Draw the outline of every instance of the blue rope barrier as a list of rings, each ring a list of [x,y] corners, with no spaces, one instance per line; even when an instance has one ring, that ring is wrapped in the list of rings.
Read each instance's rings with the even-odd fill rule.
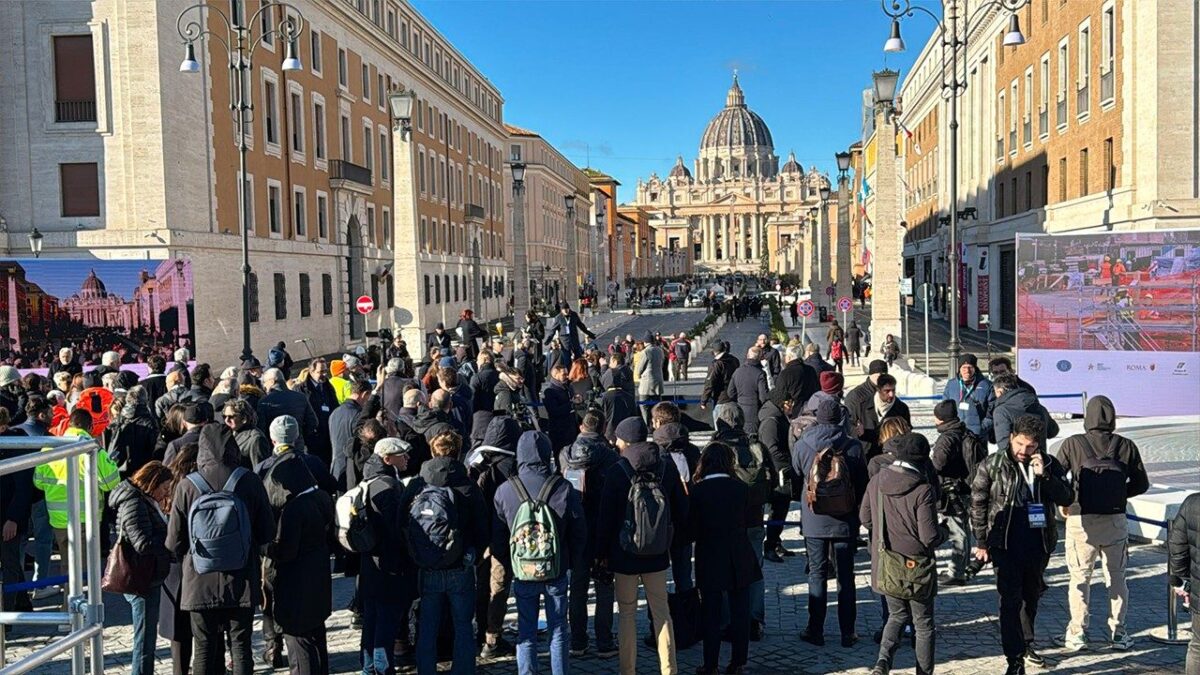
[[[1039,399],[1078,398],[1084,395],[1084,392],[1076,393],[1044,394],[1038,394]],[[935,396],[905,396],[897,397],[904,401],[940,401],[945,398],[942,396],[933,395]]]
[[[51,586],[65,585],[69,580],[66,575],[60,575],[34,581],[30,581],[4,585],[3,590],[5,594],[35,590]],[[86,582],[86,574],[84,579]]]

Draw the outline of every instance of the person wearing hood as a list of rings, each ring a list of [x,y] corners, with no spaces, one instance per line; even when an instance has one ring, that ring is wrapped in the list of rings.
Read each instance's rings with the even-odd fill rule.
[[[1016,419],[1024,415],[1032,415],[1042,420],[1044,437],[1037,439],[1039,447],[1045,449],[1047,440],[1058,435],[1059,427],[1039,401],[1034,392],[1021,386],[1019,378],[1012,372],[995,378],[993,385],[996,397],[991,409],[992,425],[989,440],[996,443],[1000,451],[1007,451],[1012,428]]]
[[[767,377],[762,366],[762,350],[757,346],[751,346],[747,352],[746,360],[734,370],[727,387],[726,393],[730,401],[735,403],[741,408],[745,434],[757,434],[759,410],[768,397]]]
[[[185,445],[199,442],[199,436],[203,427],[214,421],[214,411],[206,400],[189,403],[184,409],[182,420],[183,433],[177,438],[167,443],[162,459],[164,463],[169,464],[181,448]]]
[[[478,632],[483,634],[475,640],[482,645],[481,658],[491,658],[513,654],[516,650],[502,636],[512,578],[511,570],[500,561],[500,557],[507,554],[507,548],[500,552],[489,549],[476,569],[476,623]],[[497,415],[489,423],[481,445],[472,452],[468,464],[468,473],[480,489],[484,505],[488,510],[488,523],[494,518],[493,507],[495,495],[500,486],[517,473],[516,450],[522,431],[519,422],[507,415]]]
[[[278,368],[284,375],[285,379],[291,379],[291,370],[294,364],[293,360],[286,349],[286,345],[284,341],[279,341],[273,348],[269,350],[266,364],[267,368]]]
[[[777,388],[770,391],[758,414],[757,427],[758,439],[763,446],[777,477],[770,499],[770,521],[778,522],[786,520],[791,505],[793,485],[800,484],[790,461],[789,437],[790,417],[794,409],[794,403],[782,389]],[[763,548],[764,559],[781,564],[784,557],[796,555],[782,545],[782,525],[767,525]]]
[[[407,623],[409,610],[415,597],[417,572],[404,550],[403,520],[400,509],[404,491],[403,474],[407,473],[411,447],[398,438],[384,437],[375,441],[368,449],[371,453],[364,465],[363,474],[368,510],[368,519],[378,538],[377,547],[361,556],[358,589],[362,627],[360,638],[360,650],[363,674],[392,675],[395,671],[395,644],[402,622]]]
[[[488,542],[488,517],[478,486],[469,479],[465,467],[458,458],[462,445],[461,436],[449,429],[431,439],[432,458],[421,466],[419,475],[409,483],[402,497],[400,508],[401,517],[407,514],[406,536],[410,553],[420,570],[419,581],[421,604],[416,652],[418,674],[435,673],[442,613],[448,609],[453,627],[453,673],[474,672],[475,638],[472,628],[475,588],[474,565]],[[451,545],[449,539],[439,542],[431,528],[444,526],[440,519],[428,520],[421,517],[441,504],[447,505],[448,526],[458,542]],[[440,555],[436,562],[426,558],[431,554]]]
[[[525,431],[519,439],[517,449],[518,474],[498,489],[494,498],[495,514],[492,531],[492,549],[505,564],[511,567],[510,536],[522,503],[535,498],[546,503],[556,518],[557,544],[560,556],[557,577],[538,581],[515,580],[513,584],[518,613],[517,663],[519,672],[533,674],[538,672],[537,633],[541,597],[545,595],[545,611],[550,641],[550,662],[553,675],[564,675],[569,672],[567,602],[569,571],[586,565],[585,551],[588,537],[587,522],[580,494],[569,482],[553,472],[551,467],[553,450],[548,435],[538,431]]]
[[[992,454],[978,466],[971,488],[970,521],[976,544],[973,555],[982,562],[992,562],[995,567],[999,604],[999,620],[1003,652],[1008,662],[1007,675],[1024,675],[1026,664],[1045,668],[1047,660],[1034,650],[1034,628],[1039,598],[1045,588],[1044,571],[1059,538],[1055,507],[1068,507],[1075,501],[1074,489],[1062,465],[1042,450],[1046,424],[1041,416],[1025,414],[1006,426],[1009,436],[1002,450]]]
[[[1137,445],[1130,439],[1115,433],[1116,423],[1115,407],[1107,396],[1096,396],[1089,399],[1085,412],[1083,433],[1070,436],[1059,446],[1057,459],[1074,480],[1076,499],[1065,512],[1067,563],[1070,579],[1068,591],[1070,619],[1062,642],[1070,652],[1086,648],[1091,577],[1097,558],[1103,561],[1110,606],[1106,636],[1115,650],[1126,651],[1133,643],[1125,624],[1128,600],[1125,566],[1128,558],[1127,501],[1146,492],[1151,485]]]
[[[571,309],[569,303],[564,301],[559,304],[560,311],[546,332],[546,336],[542,343],[548,345],[556,335],[562,339],[565,350],[568,354],[568,361],[582,356],[583,351],[579,334],[582,332],[592,340],[596,339],[595,334],[590,331],[576,312]]]
[[[852,425],[862,424],[862,432],[859,437],[864,447],[865,455],[868,459],[878,454],[881,450],[878,439],[879,427],[883,420],[890,417],[901,417],[911,424],[911,417],[908,405],[899,399],[896,392],[897,380],[887,372],[888,365],[883,361],[874,359],[868,367],[868,379],[847,393],[844,400],[845,405],[850,414]]]
[[[838,585],[838,618],[843,646],[849,647],[857,641],[855,626],[857,612],[853,565],[859,522],[857,508],[843,515],[816,514],[805,497],[800,500],[808,564],[808,626],[799,634],[802,640],[818,646],[824,646],[824,626],[827,607],[827,584],[830,569],[834,570]],[[867,470],[861,443],[848,436],[841,422],[841,411],[836,400],[831,397],[820,400],[816,410],[816,423],[805,431],[794,445],[791,456],[793,469],[802,482],[801,494],[806,494],[818,454],[824,449],[831,448],[841,456],[849,472],[857,502],[861,503],[863,492],[867,483]]]
[[[496,393],[496,388],[499,383],[500,374],[495,366],[493,357],[490,352],[484,352],[476,358],[478,370],[472,378],[469,383],[473,393],[473,410],[478,411],[484,410],[490,411],[495,409],[494,404]]]
[[[307,441],[314,437],[318,428],[318,419],[307,396],[301,392],[289,390],[282,372],[274,367],[264,372],[262,383],[267,393],[258,404],[256,410],[258,428],[265,433],[269,430],[271,424],[278,416],[289,415],[296,419],[301,428],[301,435],[296,444],[301,449],[306,449]]]
[[[170,501],[174,478],[170,469],[160,462],[153,460],[144,464],[128,479],[117,485],[109,496],[109,505],[116,513],[116,526],[118,541],[137,558],[153,560],[150,579],[141,580],[146,591],[142,594],[124,594],[131,607],[134,635],[131,653],[131,674],[136,675],[150,675],[154,673],[155,651],[162,583],[167,577],[171,561],[171,554],[166,547],[168,522],[164,510]]]
[[[199,675],[213,675],[223,672],[226,662],[223,656],[226,632],[231,638],[231,655],[235,673],[250,673],[253,666],[251,648],[254,608],[261,605],[261,578],[258,551],[275,537],[275,524],[267,494],[259,477],[239,466],[240,451],[230,430],[220,425],[207,425],[200,431],[197,471],[178,483],[172,499],[166,546],[182,564],[182,581],[180,595],[180,609],[190,612],[194,654],[193,672]],[[198,573],[195,568],[189,530],[191,505],[203,494],[196,483],[203,483],[211,490],[221,490],[236,473],[237,477],[232,490],[242,503],[250,529],[250,549],[243,567],[229,572]]]
[[[130,389],[125,395],[125,401],[120,413],[106,430],[110,438],[107,448],[110,456],[119,467],[121,475],[127,477],[132,476],[152,457],[159,433],[158,422],[150,410],[146,390],[139,385]]]
[[[666,572],[670,564],[669,550],[657,555],[635,555],[622,547],[621,534],[630,505],[628,500],[632,477],[641,472],[650,473],[658,478],[668,505],[673,531],[684,537],[688,520],[687,497],[674,463],[662,460],[658,447],[647,439],[647,429],[641,417],[635,416],[621,422],[616,428],[617,444],[621,457],[605,474],[596,534],[596,555],[598,568],[613,574],[619,611],[618,634],[620,673],[636,673],[638,642],[636,632],[637,592],[639,584],[645,589],[647,601],[653,620],[660,669],[665,673],[678,673],[673,627],[667,599]]]
[[[939,586],[962,586],[981,569],[971,553],[972,543],[968,517],[968,507],[973,465],[968,464],[967,451],[981,451],[986,456],[986,441],[972,434],[958,417],[958,405],[953,400],[943,400],[934,407],[934,415],[938,437],[932,446],[930,463],[938,478],[939,514],[944,517],[951,549],[949,572],[938,577]]]
[[[326,359],[319,357],[310,362],[306,370],[306,376],[302,377],[295,387],[295,391],[306,396],[310,406],[316,415],[317,425],[316,431],[309,440],[307,450],[312,455],[319,458],[328,466],[332,459],[332,448],[330,438],[329,421],[338,404],[336,393],[328,380],[328,369]]]
[[[333,500],[313,472],[314,467],[328,474],[318,459],[294,448],[300,430],[294,418],[285,415],[276,419],[271,426],[273,455],[257,467],[275,517],[275,537],[266,545],[263,572],[263,632],[266,645],[262,660],[274,668],[290,664],[294,673],[315,674],[329,671],[324,622],[331,613],[331,583],[328,564],[330,530],[334,520]],[[283,660],[283,646],[286,642],[288,659]],[[304,587],[304,593],[289,592]]]
[[[556,452],[570,446],[578,432],[578,418],[575,412],[574,394],[567,376],[567,369],[557,365],[551,372],[551,377],[543,395],[546,417],[543,424],[552,448]]]
[[[958,377],[947,382],[943,394],[943,399],[953,401],[958,407],[958,416],[972,433],[986,438],[991,435],[992,420],[987,413],[996,400],[991,382],[977,370],[978,359],[974,354],[968,353],[962,355],[959,361]]]
[[[575,560],[571,570],[569,594],[569,621],[571,632],[570,656],[583,656],[588,651],[588,583],[595,583],[596,604],[593,616],[593,630],[597,655],[605,659],[617,653],[613,636],[613,606],[615,598],[612,576],[593,570],[592,562],[595,558],[595,537],[590,535],[586,540],[582,558]],[[599,519],[600,501],[606,472],[619,459],[615,450],[602,433],[605,427],[604,415],[595,409],[584,414],[577,439],[559,454],[558,465],[563,474],[581,494],[583,510],[588,532],[595,533]]]
[[[885,595],[880,585],[881,561],[878,550],[883,548],[910,558],[933,558],[944,536],[938,526],[937,489],[928,479],[930,447],[924,436],[910,431],[887,441],[887,451],[894,460],[871,479],[859,510],[860,520],[870,533],[872,586],[886,601],[889,612],[886,624],[883,629],[877,661],[870,675],[886,675],[890,672],[904,627],[911,622],[914,628],[917,672],[922,675],[931,675],[934,671],[934,598],[908,600]]]

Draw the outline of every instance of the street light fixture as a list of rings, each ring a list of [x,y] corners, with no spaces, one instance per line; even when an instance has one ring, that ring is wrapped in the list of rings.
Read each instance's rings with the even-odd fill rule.
[[[28,236],[30,246],[31,250],[36,258],[40,258],[40,253],[42,252],[44,236],[35,226]]]
[[[403,139],[407,140],[411,132],[412,126],[412,112],[415,100],[415,90],[400,90],[391,93],[388,97],[390,111],[393,122],[393,128],[401,132]]]
[[[835,154],[838,171],[843,177],[850,168],[851,155],[847,152],[840,152]]]
[[[886,68],[882,70],[874,72],[873,76],[875,99],[878,104],[884,105],[889,107],[893,104],[900,72]]]
[[[568,194],[564,196],[564,207],[568,221],[574,221],[575,213],[575,204],[576,198],[574,194]],[[570,226],[574,226],[573,222],[571,222]]]
[[[1003,46],[1016,46],[1026,43],[1015,13],[1029,4],[1030,0],[984,0],[967,16],[962,18],[963,28],[960,32],[960,16],[955,2],[942,2],[942,16],[909,0],[881,0],[882,11],[892,19],[891,33],[883,48],[886,53],[904,52],[904,43],[900,36],[899,22],[902,17],[912,17],[916,11],[921,11],[934,20],[940,34],[943,79],[942,94],[949,104],[950,165],[949,278],[950,283],[948,359],[951,377],[957,365],[961,349],[959,334],[959,302],[960,280],[958,241],[958,129],[959,125],[957,99],[967,86],[966,59],[969,33],[973,19],[983,11],[999,8],[1010,12],[1009,28],[1002,41]],[[964,69],[959,71],[960,58]]]
[[[523,189],[524,176],[526,169],[526,164],[519,162],[513,162],[511,165],[511,169],[514,191],[519,191]]]
[[[524,316],[530,306],[530,271],[528,265],[528,243],[526,238],[524,204],[524,181],[526,165],[519,161],[514,161],[509,164],[512,179],[513,201],[513,272],[516,291],[513,298],[513,309],[514,317]]]
[[[235,4],[233,18],[206,0],[182,9],[177,18],[177,31],[184,41],[185,56],[179,67],[181,73],[200,73],[195,47],[198,41],[215,39],[225,46],[231,83],[230,94],[230,108],[233,114],[239,154],[238,207],[242,231],[241,251],[242,293],[242,361],[252,359],[250,299],[252,271],[249,259],[249,236],[250,222],[246,191],[249,124],[253,107],[253,96],[249,90],[255,50],[265,39],[277,37],[288,45],[280,68],[285,71],[301,70],[303,66],[297,55],[298,40],[304,29],[305,21],[299,9],[286,2],[262,3],[259,9],[243,22]],[[264,12],[272,12],[276,6],[283,10],[283,18],[271,28],[256,35],[251,27],[260,24]],[[209,27],[207,12],[214,12],[221,20],[216,29]]]
[[[830,197],[831,193],[831,188],[827,185],[822,185],[819,189],[820,198],[823,203],[828,201]]]

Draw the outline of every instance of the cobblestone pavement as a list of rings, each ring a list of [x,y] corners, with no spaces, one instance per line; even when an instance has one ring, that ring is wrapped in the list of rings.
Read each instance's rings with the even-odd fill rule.
[[[784,534],[785,547],[802,553],[779,564],[765,563],[767,628],[763,641],[751,643],[749,672],[803,674],[838,673],[865,675],[875,661],[877,649],[870,636],[881,627],[878,602],[869,589],[869,557],[863,548],[856,555],[857,630],[862,639],[849,650],[838,646],[836,608],[830,607],[826,630],[829,643],[820,649],[796,638],[807,619],[807,587],[802,539],[797,527],[789,527]],[[1181,673],[1184,665],[1184,647],[1161,645],[1148,639],[1149,632],[1164,625],[1165,550],[1159,545],[1143,544],[1131,546],[1128,567],[1130,598],[1127,625],[1136,642],[1133,650],[1121,653],[1103,648],[1069,655],[1052,646],[1052,639],[1062,634],[1068,619],[1067,574],[1061,543],[1045,575],[1049,589],[1042,598],[1036,629],[1047,656],[1059,661],[1052,672],[1083,675],[1107,673]],[[959,675],[1003,673],[993,573],[989,567],[970,586],[941,589],[936,602],[938,672]],[[105,631],[106,673],[127,672],[132,641],[128,604],[119,596],[105,595],[108,626]],[[332,673],[359,672],[358,632],[350,627],[350,612],[340,608],[327,622]],[[19,627],[9,632],[8,661],[27,655],[53,633],[43,628]],[[617,672],[617,661],[589,655],[571,660],[571,673],[605,675]],[[732,342],[735,354],[744,350],[762,328],[756,321],[726,326],[721,334]],[[1093,592],[1092,644],[1103,644],[1105,593],[1098,587]],[[334,581],[334,607],[345,607],[353,593],[353,581],[338,576]],[[516,673],[514,659],[480,662],[479,672],[485,675]],[[697,646],[679,652],[679,672],[690,673],[700,664],[701,648]],[[639,645],[639,673],[658,672],[653,652]],[[913,672],[913,651],[905,645],[897,654],[896,669],[900,672]],[[170,673],[168,644],[159,641],[157,672]],[[622,321],[620,330],[649,327],[642,324],[657,320],[653,314]],[[65,657],[37,670],[39,674],[69,673]],[[639,605],[639,637],[648,631],[644,600]],[[515,622],[515,603],[510,603],[510,621]],[[256,629],[255,652],[263,647]],[[548,660],[542,656],[542,671],[548,673]],[[798,509],[794,509],[788,520],[799,520]],[[272,672],[259,663],[256,672]],[[702,374],[700,367],[692,367],[695,375]],[[415,672],[410,665],[400,672]],[[723,662],[729,657],[725,646]]]

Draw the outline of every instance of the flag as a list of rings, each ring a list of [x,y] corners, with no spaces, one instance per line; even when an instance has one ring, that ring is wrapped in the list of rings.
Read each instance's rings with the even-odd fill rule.
[[[869,186],[865,175],[861,179],[860,198],[860,202],[865,202],[871,191]]]
[[[904,132],[906,139],[911,142],[915,152],[918,156],[922,154],[921,148],[918,142],[915,140],[913,132],[906,127],[901,121],[897,120],[897,125],[900,130]]]

